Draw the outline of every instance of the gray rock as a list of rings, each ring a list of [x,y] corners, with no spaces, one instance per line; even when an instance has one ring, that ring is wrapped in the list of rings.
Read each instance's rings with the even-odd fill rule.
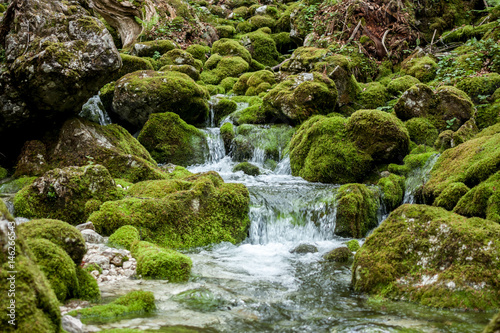
[[[304,254],[307,253],[313,253],[318,252],[318,250],[316,246],[309,244],[300,244],[292,250],[289,252],[292,253]]]
[[[255,15],[265,15],[267,10],[267,5],[263,5],[265,6],[258,7],[255,11]]]
[[[87,229],[96,231],[95,230],[95,228],[92,222],[90,221],[83,223],[76,226],[77,229],[81,231],[85,230]]]
[[[88,229],[86,229],[81,231],[82,235],[87,243],[104,243],[104,238],[96,232],[94,230]]]
[[[62,317],[62,327],[66,332],[71,333],[83,333],[83,325],[81,321],[73,316],[66,315]]]

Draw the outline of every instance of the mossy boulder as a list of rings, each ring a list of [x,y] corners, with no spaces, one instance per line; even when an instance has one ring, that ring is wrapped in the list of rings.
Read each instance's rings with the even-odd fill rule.
[[[242,74],[249,70],[249,64],[242,58],[238,56],[227,56],[220,58],[216,63],[213,70],[203,71],[201,74],[200,79],[207,84],[212,84],[216,85],[220,83],[223,79],[230,77],[237,77]],[[207,60],[206,66],[211,65],[212,57]]]
[[[179,114],[182,119],[188,123],[193,124],[204,124],[208,117],[208,92],[202,87],[198,85],[186,74],[174,71],[159,72],[147,71],[139,71],[127,75],[117,81],[113,99],[113,109],[116,115],[132,129],[137,130],[141,128],[147,121],[151,113],[173,112]]]
[[[220,26],[216,26],[215,28],[219,37],[222,38],[231,38],[236,34],[236,30],[234,26],[226,25],[218,25]]]
[[[89,272],[85,270],[80,267],[76,267],[76,274],[78,282],[78,289],[76,290],[75,297],[82,300],[86,300],[90,301],[95,302],[100,300],[100,291],[96,280]]]
[[[433,146],[438,137],[439,132],[436,128],[428,119],[420,117],[415,117],[405,122],[405,126],[408,131],[411,140],[417,144],[424,144],[428,146]]]
[[[408,75],[404,75],[404,76],[399,77],[392,80],[387,84],[387,91],[390,95],[394,96],[398,96],[413,86],[417,84],[421,83],[418,79],[412,76]]]
[[[108,245],[114,247],[122,247],[129,250],[134,242],[140,241],[140,234],[137,228],[129,225],[126,225],[119,228],[109,237],[108,241]]]
[[[154,113],[149,116],[149,119],[141,130],[137,139],[151,154],[151,155],[158,163],[172,163],[177,165],[186,166],[194,164],[202,164],[205,160],[205,154],[208,150],[206,139],[202,131],[188,124],[184,121],[175,113],[168,112],[164,113]]]
[[[194,58],[189,52],[179,49],[174,49],[169,51],[164,54],[157,60],[159,67],[162,67],[168,65],[186,65],[193,66],[196,70],[201,71],[203,65],[201,61]]]
[[[345,263],[349,261],[353,256],[352,253],[347,247],[343,246],[343,247],[336,248],[333,250],[327,253],[322,258],[328,261],[332,261],[336,262]]]
[[[238,164],[233,168],[233,170],[231,171],[235,172],[240,171],[244,171],[242,172],[248,175],[255,176],[261,175],[260,174],[260,168],[248,162],[243,162]]]
[[[346,243],[347,248],[352,252],[357,252],[360,248],[361,247],[358,241],[359,240],[353,239]]]
[[[15,177],[18,177],[22,175],[41,176],[46,172],[50,170],[50,166],[46,158],[47,154],[46,147],[44,143],[38,140],[31,140],[24,143],[23,147],[19,156],[16,166],[16,170],[14,174]]]
[[[152,57],[156,54],[162,55],[168,52],[179,47],[176,43],[169,40],[155,40],[153,41],[148,41],[136,43],[132,46],[131,54],[135,56],[142,57]]]
[[[92,323],[103,323],[117,321],[123,318],[129,318],[133,316],[139,316],[151,313],[156,309],[154,296],[152,292],[139,290],[130,292],[127,294],[118,298],[110,303],[102,305],[97,305],[92,307],[69,311],[68,315],[76,317],[77,315],[84,324]]]
[[[402,203],[404,197],[405,189],[405,178],[394,174],[390,174],[389,176],[380,178],[377,184],[381,189],[383,195],[381,199],[384,203],[387,211],[391,211],[397,207]]]
[[[270,71],[266,70],[261,70],[261,71],[246,73],[242,75],[234,85],[233,89],[234,93],[241,95],[252,96],[258,96],[260,93],[268,91],[276,82],[274,73]]]
[[[356,254],[353,265],[352,282],[355,290],[394,299],[403,299],[434,307],[488,310],[498,308],[500,304],[500,297],[498,293],[498,275],[500,271],[498,260],[500,249],[500,227],[497,223],[477,218],[467,218],[447,211],[442,208],[422,205],[410,205],[406,204],[398,208],[368,237],[360,250]]]
[[[15,225],[5,221],[0,221],[0,276],[3,282],[0,286],[0,291],[4,296],[0,298],[0,304],[5,313],[0,319],[0,330],[7,333],[16,332],[31,332],[36,333],[55,332],[57,333],[62,332],[61,323],[61,313],[59,307],[59,302],[45,275],[40,269],[36,263],[36,259],[26,243],[22,234],[16,232],[17,236],[15,243],[15,267],[13,267],[9,264],[11,253],[9,253],[9,234],[12,230],[16,231]],[[17,270],[15,284],[15,317],[10,315],[11,297],[8,297],[10,286],[9,280],[10,272],[15,268],[16,272]],[[16,325],[12,325],[8,322],[15,318]]]
[[[252,60],[252,57],[250,53],[246,48],[236,41],[230,39],[222,38],[214,43],[212,46],[212,54],[218,54],[223,57],[226,56],[234,56],[241,57],[246,63],[250,64]]]
[[[46,276],[57,298],[61,302],[72,297],[77,297],[76,292],[78,289],[78,280],[76,274],[76,265],[66,252],[61,248],[48,240],[41,238],[33,238],[25,240],[33,254],[40,269]]]
[[[70,257],[76,265],[80,265],[87,250],[86,249],[85,241],[81,234],[81,232],[73,226],[65,222],[59,220],[45,219],[41,219],[39,220],[33,220],[19,225],[18,230],[26,239],[37,239],[39,238],[48,240],[63,249]]]
[[[194,67],[190,65],[165,65],[160,68],[159,71],[174,71],[183,73],[187,75],[192,79],[197,82],[200,78],[200,74],[198,70]]]
[[[267,15],[256,15],[251,17],[248,21],[251,25],[258,29],[266,27],[272,29],[273,29],[276,24],[276,21],[271,16]]]
[[[147,181],[134,184],[129,190],[131,196],[122,200],[105,202],[98,211],[93,213],[89,219],[94,223],[97,233],[109,235],[122,226],[129,225],[140,227],[144,240],[153,242],[161,246],[173,248],[186,248],[196,246],[202,246],[216,242],[227,241],[235,243],[243,240],[246,236],[249,225],[248,213],[249,209],[249,194],[245,186],[241,184],[225,184],[215,171],[191,176],[178,180]]]
[[[117,80],[125,75],[136,71],[143,70],[154,70],[155,68],[149,60],[135,56],[121,53],[120,55],[123,64],[121,68],[113,75],[112,79],[113,81]]]
[[[404,92],[394,107],[395,114],[402,120],[405,121],[415,117],[421,117],[426,118],[440,131],[450,128],[455,131],[473,116],[473,104],[469,97],[462,91],[454,87],[448,86],[443,86],[439,88],[434,92],[430,87],[423,84],[417,84]]]
[[[35,180],[33,184],[25,187],[17,193],[14,199],[14,206],[17,215],[30,218],[50,218],[63,220],[75,225],[85,222],[88,217],[85,212],[85,204],[88,200],[95,199],[99,200],[103,202],[110,200],[116,200],[121,198],[123,194],[117,187],[113,179],[105,167],[98,165],[89,165],[82,167],[69,167],[61,169],[55,169],[48,172],[41,177]]]
[[[19,177],[21,178],[14,179],[5,183],[1,185],[0,186],[0,193],[5,194],[15,194],[25,186],[33,183],[33,181],[38,177]]]
[[[401,66],[401,73],[405,75],[410,75],[422,82],[429,82],[435,78],[438,67],[436,61],[432,57],[428,56],[424,56],[422,57],[412,57],[409,59],[404,61]]]
[[[480,75],[476,76],[466,77],[456,83],[457,88],[465,92],[474,102],[479,103],[480,101],[480,96],[489,96],[493,94],[500,86],[500,73],[486,73],[488,74]]]
[[[484,105],[480,107],[477,107],[477,111],[475,119],[476,119],[477,125],[479,129],[483,129],[496,124],[496,123],[500,123],[500,97],[490,104]]]
[[[347,183],[361,181],[370,171],[372,164],[372,160],[371,156],[357,147],[352,141],[348,139],[348,134],[346,130],[347,123],[347,119],[340,117],[334,117],[316,116],[311,118],[302,124],[294,135],[290,143],[290,157],[292,174],[303,178],[309,181],[316,181],[328,183]]]
[[[280,59],[280,54],[277,50],[275,41],[272,36],[261,29],[257,31],[249,33],[241,37],[241,42],[250,53],[252,57],[252,59],[266,66],[274,66],[278,64]]]
[[[433,204],[435,206],[444,208],[450,211],[452,211],[460,199],[468,192],[469,192],[470,188],[465,185],[464,183],[460,182],[456,182],[452,183],[449,183],[439,195],[435,200]]]
[[[377,226],[377,211],[379,204],[374,192],[364,184],[345,184],[340,187],[336,195],[337,209],[336,215],[335,234],[344,237],[348,237],[361,238],[365,236],[367,232]]]
[[[13,222],[14,220],[13,216],[11,214],[7,208],[4,202],[0,198],[0,221],[9,221]]]
[[[238,106],[236,102],[230,99],[226,98],[217,98],[211,105],[213,117],[213,124],[211,125],[217,125],[228,116],[237,109]]]
[[[361,84],[361,89],[357,95],[356,102],[360,108],[365,109],[375,109],[384,106],[389,99],[389,95],[385,86],[378,82],[372,82],[362,85]]]
[[[144,278],[164,279],[170,282],[180,282],[189,280],[192,264],[191,259],[187,256],[174,250],[160,247],[151,243],[142,241],[134,243],[131,249],[132,254],[137,260],[137,266],[136,273],[140,275]]]
[[[348,135],[358,148],[369,154],[375,162],[400,162],[409,152],[410,137],[403,123],[393,115],[379,110],[360,110],[353,113],[346,123],[346,128]]]
[[[305,73],[288,77],[287,79],[268,92],[264,98],[262,108],[264,113],[275,114],[277,119],[283,118],[292,123],[300,123],[306,120],[313,115],[324,114],[328,114],[334,111],[338,102],[338,93],[335,84],[331,79],[316,72],[312,73]]]
[[[220,133],[224,142],[224,145],[226,153],[227,154],[230,152],[231,144],[235,136],[234,126],[232,123],[228,122],[222,125],[220,129]]]
[[[190,53],[195,59],[199,60],[203,62],[204,64],[207,59],[207,55],[210,54],[211,49],[207,46],[196,44],[192,44],[186,48],[186,52]]]

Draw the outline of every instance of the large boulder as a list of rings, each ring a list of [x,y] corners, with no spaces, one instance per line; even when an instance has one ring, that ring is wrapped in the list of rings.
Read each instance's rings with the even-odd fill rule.
[[[410,205],[406,204],[396,209],[367,239],[356,255],[353,266],[352,281],[355,290],[389,298],[407,300],[438,308],[454,308],[482,310],[496,309],[500,306],[499,281],[500,267],[497,260],[500,255],[500,224],[478,218],[467,218],[447,211],[442,208],[420,205]]]
[[[181,118],[189,124],[198,125],[205,124],[208,117],[208,93],[205,88],[198,85],[186,74],[175,71],[158,72],[150,71],[138,71],[127,75],[116,82],[112,105],[115,113],[127,126],[136,131],[142,128],[152,113],[171,112],[179,114]]]
[[[87,202],[92,199],[101,201],[102,202],[119,199],[123,196],[122,192],[118,189],[113,179],[105,167],[98,165],[89,165],[82,167],[69,167],[61,169],[55,169],[48,172],[41,177],[37,178],[31,185],[25,187],[17,193],[14,199],[14,207],[17,215],[30,218],[50,218],[63,220],[75,225],[85,222],[88,215],[85,208]]]
[[[201,164],[205,162],[205,155],[208,151],[207,141],[202,131],[185,122],[175,113],[168,112],[164,113],[151,114],[148,120],[139,134],[138,140],[151,154],[154,159],[160,163],[170,163],[178,165],[186,166],[194,164]]]
[[[30,1],[14,1],[4,15],[0,29],[0,41],[4,46],[8,69],[12,78],[11,82],[26,105],[21,114],[19,108],[9,108],[5,104],[0,107],[0,135],[4,135],[7,130],[12,133],[22,128],[24,135],[48,122],[75,115],[81,110],[81,106],[103,86],[123,64],[110,34],[101,21],[94,17],[77,1],[44,0]]]
[[[62,333],[61,324],[61,313],[59,307],[59,303],[45,275],[39,268],[35,261],[36,259],[26,243],[22,235],[18,234],[14,244],[15,252],[15,261],[13,265],[9,258],[10,254],[9,237],[12,232],[16,232],[15,223],[10,223],[4,220],[0,222],[0,276],[4,283],[0,284],[0,291],[4,296],[0,298],[0,304],[6,313],[0,319],[0,330],[3,332],[31,332],[35,333],[50,332]],[[17,271],[15,282],[15,297],[9,297],[9,290],[11,286],[8,279],[13,270]],[[12,316],[7,311],[15,299],[15,312]],[[13,319],[15,319],[16,326],[8,322]]]
[[[243,184],[230,184],[224,183],[221,177],[215,172],[209,172],[175,180],[146,181],[134,184],[128,191],[130,196],[122,200],[104,203],[99,210],[93,213],[89,218],[94,224],[97,232],[104,235],[109,235],[122,226],[129,225],[140,228],[143,239],[157,244],[164,247],[175,248],[184,248],[207,245],[216,242],[227,241],[235,243],[241,241],[246,237],[249,224],[248,212],[249,208],[249,192]]]

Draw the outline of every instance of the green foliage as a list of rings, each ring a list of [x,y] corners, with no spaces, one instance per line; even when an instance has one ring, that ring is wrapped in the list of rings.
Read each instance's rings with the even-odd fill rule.
[[[358,241],[359,240],[353,239],[346,243],[348,249],[352,252],[357,252],[360,248],[361,247]]]
[[[260,175],[260,169],[256,166],[248,162],[244,162],[237,164],[232,170],[233,172],[242,171],[247,175],[256,176]]]
[[[84,300],[95,302],[100,300],[100,291],[97,282],[93,276],[86,270],[80,267],[76,267],[76,274],[78,282],[78,288],[76,292],[76,296],[74,297]]]
[[[403,200],[404,196],[405,188],[405,178],[391,173],[388,177],[384,177],[379,180],[377,184],[381,189],[383,194],[382,199],[388,211],[391,211],[400,205]]]
[[[129,251],[132,245],[135,241],[140,241],[140,236],[139,232],[135,227],[128,225],[121,227],[114,232],[108,239],[108,246],[115,247],[125,248]]]

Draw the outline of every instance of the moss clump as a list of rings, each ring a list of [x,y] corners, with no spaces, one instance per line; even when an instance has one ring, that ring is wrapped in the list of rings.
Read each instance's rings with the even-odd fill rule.
[[[256,166],[248,162],[244,162],[237,164],[232,170],[233,172],[242,171],[247,175],[256,176],[260,175],[260,169]]]
[[[115,81],[113,81],[103,86],[99,91],[99,96],[103,105],[105,109],[108,113],[111,112],[112,102],[114,94],[115,86]]]
[[[208,116],[208,93],[205,88],[197,84],[186,74],[175,71],[158,72],[146,71],[141,71],[129,74],[117,81],[113,101],[113,108],[123,121],[127,122],[134,130],[139,130],[147,121],[151,113],[173,112],[179,114],[182,119],[188,123],[193,124],[204,124]]]
[[[76,292],[76,298],[84,300],[92,301],[94,302],[100,300],[100,291],[97,282],[94,278],[89,272],[85,270],[80,267],[76,267],[76,274],[78,282],[78,288]]]
[[[402,205],[394,211],[366,240],[363,246],[357,253],[353,264],[352,283],[356,291],[367,292],[374,295],[417,302],[423,305],[441,308],[453,308],[486,310],[497,308],[500,304],[497,275],[500,274],[497,258],[500,254],[500,224],[477,218],[467,218],[447,211],[441,208],[422,205]]]
[[[236,41],[230,39],[222,38],[214,43],[212,47],[212,54],[218,54],[221,56],[235,56],[240,57],[244,60],[249,64],[251,63],[252,59],[250,52],[246,50],[243,46]],[[208,66],[207,62],[204,66]]]
[[[384,106],[388,100],[389,96],[385,87],[381,83],[377,82],[372,82],[361,86],[361,90],[358,95],[356,103],[358,103],[362,109],[375,109],[378,107]]]
[[[152,57],[158,53],[161,55],[168,52],[179,47],[173,42],[169,40],[155,40],[153,41],[149,41],[137,43],[133,46],[132,51],[133,55],[140,57]]]
[[[479,96],[491,96],[500,85],[500,74],[496,73],[488,73],[480,76],[466,77],[456,83],[457,88],[463,91],[475,102],[480,102]]]
[[[35,261],[35,257],[27,245],[22,234],[16,231],[17,237],[15,244],[15,266],[16,270],[15,291],[15,318],[16,326],[9,324],[10,318],[7,308],[11,305],[9,294],[10,284],[8,279],[11,274],[12,268],[9,263],[12,253],[9,253],[9,242],[7,222],[3,221],[0,230],[0,279],[5,282],[0,285],[0,292],[6,296],[0,297],[0,305],[6,314],[0,317],[0,331],[9,333],[14,332],[31,332],[36,333],[55,332],[57,333],[62,332],[61,323],[61,313],[59,307],[59,303],[45,275],[40,269]]]
[[[0,180],[1,180],[7,177],[8,173],[8,171],[4,168],[0,167]]]
[[[143,70],[154,70],[154,68],[150,61],[139,57],[121,53],[120,55],[122,60],[123,65],[116,73],[113,78],[113,80],[117,80],[125,75],[136,71]]]
[[[84,324],[95,323],[103,323],[116,321],[124,317],[137,316],[144,314],[152,313],[156,308],[153,292],[141,291],[133,291],[120,297],[112,302],[104,305],[99,305],[88,308],[74,310],[68,313],[68,315],[75,316],[80,315],[80,319]]]
[[[358,241],[359,240],[353,239],[346,243],[348,249],[352,252],[357,252],[360,248],[361,247]]]
[[[383,194],[382,199],[388,211],[391,211],[397,207],[402,203],[404,195],[405,189],[405,178],[391,173],[388,177],[384,177],[379,180],[377,184],[381,189]]]
[[[187,281],[190,275],[192,264],[191,259],[187,256],[171,249],[163,248],[148,242],[141,241],[134,244],[131,249],[132,254],[137,260],[137,266],[136,273],[144,278],[163,279],[173,282]]]
[[[224,25],[220,25],[215,27],[216,31],[220,38],[232,38],[236,33],[236,28],[235,30],[234,26]]]
[[[440,194],[435,200],[433,204],[435,206],[441,207],[446,209],[452,211],[458,202],[470,189],[464,184],[460,182],[455,182],[449,184]]]
[[[219,85],[224,88],[225,92],[228,93],[233,89],[233,87],[238,80],[238,78],[231,77],[227,77],[221,81]]]
[[[231,145],[232,142],[235,136],[234,126],[232,123],[228,122],[226,123],[225,123],[221,126],[220,131],[222,138],[224,142],[224,146],[227,154],[228,153],[229,153]]]
[[[165,65],[158,70],[161,71],[175,71],[183,73],[187,75],[195,81],[198,81],[200,78],[200,74],[198,70],[194,67],[190,65]]]
[[[75,225],[85,222],[88,216],[85,211],[85,204],[88,200],[95,199],[104,202],[110,200],[115,200],[122,197],[123,193],[118,190],[114,181],[107,169],[99,165],[90,165],[83,167],[69,167],[61,169],[55,169],[48,172],[43,176],[36,179],[34,183],[25,187],[17,193],[14,199],[14,207],[18,215],[29,218],[49,218],[63,220]]]
[[[0,221],[4,220],[13,222],[15,220],[8,210],[4,202],[0,198]]]
[[[411,140],[417,144],[424,144],[428,146],[433,146],[438,137],[439,133],[438,131],[427,118],[416,117],[409,120],[405,122],[405,126],[408,131]]]
[[[496,123],[500,123],[500,98],[494,102],[490,104],[477,107],[477,111],[475,119],[476,119],[477,125],[479,129],[483,129],[496,124]]]
[[[72,297],[77,297],[76,292],[78,289],[78,283],[75,264],[66,252],[61,248],[48,240],[40,238],[26,239],[30,249],[33,253],[40,270],[44,272],[58,300],[62,302]]]
[[[140,241],[140,233],[135,227],[128,225],[119,228],[109,237],[108,241],[108,245],[114,247],[122,247],[130,251],[132,244],[136,241]]]
[[[412,76],[408,75],[405,75],[391,80],[387,86],[387,91],[390,95],[394,96],[398,96],[405,91],[411,87],[417,84],[421,83],[418,79]]]
[[[276,44],[272,36],[261,29],[257,31],[249,33],[245,35],[241,38],[242,43],[250,52],[252,59],[266,66],[274,66],[278,64],[280,59],[280,55],[277,49]]]
[[[327,77],[315,72],[313,73],[306,73],[294,76],[290,76],[270,91],[263,99],[263,113],[274,114],[279,118],[284,118],[293,123],[300,123],[317,114],[327,114],[333,112],[337,104],[338,96],[337,89],[334,82]]]
[[[348,135],[346,129],[347,120],[345,118],[335,117],[315,116],[304,122],[294,135],[290,144],[290,155],[292,174],[303,178],[310,181],[318,181],[328,183],[345,183],[361,181],[371,168],[372,162],[370,155],[357,148],[355,144],[348,139]]]
[[[219,59],[214,66],[215,68],[211,70],[206,70],[202,72],[200,78],[204,83],[209,84],[217,85],[224,79],[230,77],[237,77],[241,74],[245,72],[249,69],[249,64],[242,58],[238,56],[227,56]],[[206,68],[208,65],[212,65],[211,57],[208,61],[207,59]]]
[[[96,263],[92,263],[90,264],[85,264],[84,268],[83,269],[89,273],[91,273],[93,271],[98,271],[100,275],[101,273],[102,275],[102,268]]]
[[[377,215],[378,203],[375,199],[375,195],[365,184],[345,184],[339,188],[336,196],[337,206],[335,234],[344,237],[349,237],[360,238],[364,237],[369,230],[377,226]]]
[[[220,123],[223,120],[229,115],[237,109],[237,103],[230,99],[224,98],[221,99],[216,101],[212,106],[213,116],[213,120],[216,125]]]
[[[32,184],[37,177],[21,177],[16,179],[15,179],[1,185],[0,186],[0,193],[16,193],[26,186]]]
[[[204,64],[207,59],[207,55],[210,54],[210,47],[197,44],[193,44],[193,45],[188,46],[185,51],[191,54],[194,58],[203,62]]]
[[[401,73],[405,75],[410,75],[416,78],[420,81],[425,83],[430,81],[435,78],[438,66],[434,59],[429,56],[425,56],[418,58],[412,58],[403,62],[401,68]]]
[[[76,265],[80,264],[86,252],[86,247],[84,238],[82,236],[80,231],[73,226],[63,221],[47,219],[40,219],[21,224],[18,228],[19,232],[27,239],[45,239],[62,248],[71,258]]]
[[[139,134],[138,141],[150,152],[152,157],[159,163],[172,163],[177,165],[186,166],[193,164],[201,164],[205,161],[204,155],[207,150],[205,137],[201,131],[193,126],[186,123],[176,113],[167,112],[165,113],[155,113],[151,115]]]
[[[265,92],[270,89],[276,82],[275,77],[273,72],[266,70],[262,70],[256,72],[243,74],[234,85],[233,89],[234,93],[242,95],[251,96],[256,96],[263,92]]]
[[[272,29],[273,29],[276,24],[276,21],[271,17],[267,15],[258,15],[251,17],[248,21],[251,25],[258,29],[266,27]]]
[[[179,184],[179,180],[150,181],[138,183],[129,189],[129,193],[140,193],[137,197],[133,196],[122,200],[104,203],[99,211],[92,214],[90,219],[100,234],[109,235],[121,226],[130,225],[141,228],[143,239],[171,248],[186,248],[224,241],[235,243],[244,240],[249,224],[248,212],[249,208],[249,196],[247,188],[241,184],[225,184],[215,171],[186,177]]]
[[[349,261],[349,260],[352,256],[352,252],[346,247],[339,247],[327,253],[323,256],[323,259],[330,261],[345,263]]]

